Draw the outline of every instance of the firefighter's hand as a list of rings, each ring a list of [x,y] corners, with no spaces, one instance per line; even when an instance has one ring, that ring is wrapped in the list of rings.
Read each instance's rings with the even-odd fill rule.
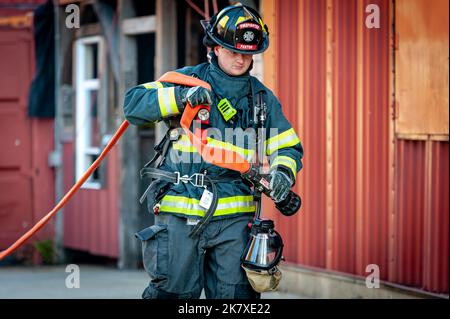
[[[281,170],[278,169],[271,172],[270,186],[271,190],[270,196],[276,203],[280,202],[285,199],[288,194],[293,183],[288,174],[285,173]]]
[[[185,107],[188,102],[191,106],[204,105],[211,105],[212,103],[211,92],[207,89],[200,86],[197,86],[188,88],[182,88],[180,91],[180,95],[181,101]]]

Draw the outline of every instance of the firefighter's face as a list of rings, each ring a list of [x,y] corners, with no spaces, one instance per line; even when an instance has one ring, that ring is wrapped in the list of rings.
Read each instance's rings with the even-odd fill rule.
[[[253,58],[253,55],[249,54],[245,54],[237,53],[230,51],[220,46],[215,46],[214,51],[218,59],[218,63],[222,70],[228,74],[234,76],[239,76],[245,73],[249,68]]]

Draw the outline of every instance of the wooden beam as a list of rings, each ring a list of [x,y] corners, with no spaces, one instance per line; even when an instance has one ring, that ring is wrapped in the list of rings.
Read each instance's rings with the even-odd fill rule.
[[[78,29],[76,29],[76,38],[86,37],[88,36],[101,35],[102,33],[101,27],[99,23],[92,23],[83,25]]]
[[[31,27],[33,23],[33,12],[29,12],[23,15],[10,16],[6,17],[0,17],[0,26],[5,27],[22,28]]]
[[[133,18],[129,18],[122,21],[122,31],[124,35],[135,35],[154,32],[156,31],[156,17],[153,15],[149,16],[146,16]]]
[[[177,68],[177,36],[176,17],[177,19],[176,10],[176,0],[157,0],[156,5],[156,24],[157,28],[156,35],[156,53],[155,74],[155,78],[159,78],[163,74],[168,71],[172,71]],[[161,122],[156,125],[156,141],[160,141],[162,138],[167,128],[165,127],[164,122]]]
[[[176,39],[177,35],[176,24],[176,4],[174,0],[157,0],[156,8],[157,16],[156,22],[157,27],[156,36],[156,71],[155,77],[157,78],[166,72],[174,70],[177,66],[177,43]]]
[[[118,200],[120,209],[119,226],[119,256],[118,267],[121,269],[137,268],[140,258],[141,251],[140,243],[134,238],[133,234],[138,231],[140,226],[139,221],[140,214],[139,199],[139,162],[140,158],[138,128],[131,124],[121,139],[119,156],[120,166],[120,180],[121,198]],[[131,87],[137,85],[137,46],[135,37],[131,37],[121,33],[120,36],[120,45],[121,67],[118,100],[120,106],[124,99],[124,95],[126,90]],[[134,16],[135,12],[131,1],[123,0],[119,0],[118,5],[118,10],[121,22],[130,17]],[[124,118],[122,109],[119,109],[122,121]]]

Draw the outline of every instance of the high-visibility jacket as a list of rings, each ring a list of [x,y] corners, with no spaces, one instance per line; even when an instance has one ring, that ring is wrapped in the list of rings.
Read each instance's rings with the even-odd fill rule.
[[[265,150],[271,169],[282,169],[290,175],[293,181],[302,167],[303,148],[297,134],[283,114],[280,103],[273,93],[254,77],[247,73],[239,77],[230,76],[221,70],[214,55],[211,55],[211,62],[183,68],[175,71],[184,74],[196,77],[211,84],[213,102],[211,106],[207,141],[210,146],[232,150],[250,161],[255,158],[255,141],[252,97],[264,90],[267,107],[267,116],[265,124]],[[168,119],[178,119],[183,108],[180,97],[180,87],[168,82],[149,82],[133,87],[126,92],[124,104],[124,115],[131,124],[142,126]],[[181,135],[179,140],[171,142],[165,160],[159,168],[172,172],[179,172],[181,176],[204,172],[215,177],[228,176],[233,172],[204,161],[185,135]],[[199,202],[204,189],[187,183],[180,183],[177,185],[171,184],[160,199],[159,213],[169,213],[187,217],[202,218],[207,210],[200,206]],[[243,214],[254,214],[256,207],[252,191],[249,185],[239,178],[235,182],[217,183],[219,197],[218,204],[213,219],[228,217]],[[237,111],[237,118],[233,123],[226,121],[217,108],[217,104],[225,97]]]

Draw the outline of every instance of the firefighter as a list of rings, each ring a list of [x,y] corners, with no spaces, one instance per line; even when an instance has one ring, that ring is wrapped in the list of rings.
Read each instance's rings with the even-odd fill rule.
[[[149,284],[142,294],[142,298],[199,298],[203,288],[207,298],[236,298],[257,299],[261,295],[253,290],[240,264],[241,255],[247,243],[249,232],[248,225],[255,213],[255,203],[252,188],[237,173],[205,162],[179,126],[180,117],[187,104],[194,105],[211,105],[210,112],[199,116],[203,127],[207,127],[208,136],[202,136],[210,146],[234,151],[249,160],[255,157],[253,130],[254,126],[254,95],[263,91],[267,105],[267,115],[264,140],[265,150],[270,166],[271,197],[276,202],[282,201],[295,183],[297,173],[302,167],[303,150],[298,136],[283,114],[280,103],[274,94],[259,81],[249,74],[253,63],[253,55],[265,51],[269,46],[268,29],[257,12],[250,7],[239,4],[227,7],[207,21],[201,21],[205,30],[204,45],[210,48],[209,62],[176,70],[176,72],[197,78],[210,84],[211,90],[199,86],[187,87],[167,82],[150,82],[133,87],[126,92],[124,104],[124,114],[130,123],[141,127],[164,120],[169,127],[167,134],[155,149],[159,156],[157,170],[147,169],[152,179],[144,196],[150,211],[155,214],[155,224],[135,234],[142,241],[144,266],[151,279]],[[212,217],[197,236],[193,236],[193,230],[203,221],[212,201],[216,204]],[[213,183],[216,191],[212,194]]]

